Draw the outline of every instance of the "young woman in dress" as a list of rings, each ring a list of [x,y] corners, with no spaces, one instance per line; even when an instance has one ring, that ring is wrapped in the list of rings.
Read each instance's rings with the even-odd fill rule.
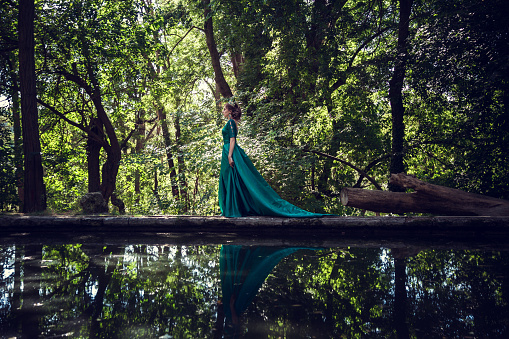
[[[228,103],[224,105],[223,114],[228,121],[222,130],[223,142],[220,176],[219,181],[219,203],[222,215],[226,217],[261,216],[304,217],[318,217],[326,215],[306,211],[282,199],[269,185],[259,173],[247,155],[237,142],[238,128],[242,113],[240,108],[236,103],[232,105]]]

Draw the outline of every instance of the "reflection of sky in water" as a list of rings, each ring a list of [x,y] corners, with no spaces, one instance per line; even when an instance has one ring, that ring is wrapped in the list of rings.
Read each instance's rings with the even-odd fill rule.
[[[125,247],[124,254],[118,257],[123,257],[122,268],[126,274],[136,274],[138,269],[160,271],[164,272],[168,275],[171,275],[172,271],[177,268],[172,267],[176,262],[176,257],[179,256],[178,265],[182,265],[192,273],[191,278],[182,279],[181,283],[191,283],[199,288],[210,289],[217,285],[217,277],[210,275],[217,267],[217,261],[209,261],[204,264],[195,259],[200,255],[193,254],[192,256],[188,255],[190,247],[185,245],[181,246],[169,245],[154,246],[138,245],[129,245]],[[145,253],[139,253],[142,246]]]
[[[2,265],[3,270],[0,275],[2,277],[0,287],[1,294],[0,297],[0,304],[3,309],[8,306],[10,302],[11,292],[14,287],[14,275],[15,271],[14,267],[15,259],[15,246],[8,246],[2,251],[8,255],[3,256]]]

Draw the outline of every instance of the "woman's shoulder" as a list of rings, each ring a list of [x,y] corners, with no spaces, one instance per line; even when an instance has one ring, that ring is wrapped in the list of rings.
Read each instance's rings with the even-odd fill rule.
[[[235,127],[238,127],[238,121],[234,120],[236,119],[230,118],[228,122],[228,124],[235,125]]]

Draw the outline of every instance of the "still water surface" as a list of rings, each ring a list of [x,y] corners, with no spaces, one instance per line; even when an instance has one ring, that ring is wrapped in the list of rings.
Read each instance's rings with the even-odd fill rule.
[[[69,243],[55,244],[0,244],[0,338],[24,337],[29,338],[277,338],[509,338],[509,251],[472,249],[380,248],[351,247],[317,248],[231,245],[90,244]]]

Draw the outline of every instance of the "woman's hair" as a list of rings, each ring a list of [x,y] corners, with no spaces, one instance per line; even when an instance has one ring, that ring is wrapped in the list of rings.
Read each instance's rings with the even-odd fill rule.
[[[241,109],[236,102],[234,105],[227,103],[226,102],[225,107],[231,112],[230,114],[232,119],[236,120],[240,120],[242,114]]]

